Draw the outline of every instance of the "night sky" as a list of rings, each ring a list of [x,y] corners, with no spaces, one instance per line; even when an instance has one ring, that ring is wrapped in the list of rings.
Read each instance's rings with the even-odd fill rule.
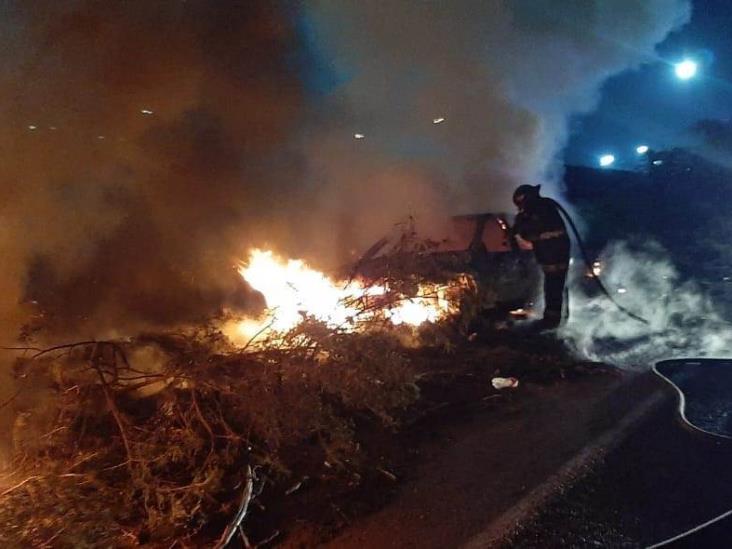
[[[691,22],[679,31],[672,34],[658,47],[659,59],[636,70],[627,71],[607,81],[602,90],[602,98],[595,113],[573,119],[571,139],[565,153],[567,164],[597,165],[597,157],[602,154],[613,154],[616,158],[615,168],[632,167],[637,160],[635,147],[644,143],[654,150],[694,144],[694,137],[690,129],[699,120],[707,119],[728,120],[732,117],[732,42],[729,37],[732,26],[732,3],[727,0],[694,0]],[[681,81],[675,76],[672,64],[688,56],[700,64],[699,76],[687,81]]]

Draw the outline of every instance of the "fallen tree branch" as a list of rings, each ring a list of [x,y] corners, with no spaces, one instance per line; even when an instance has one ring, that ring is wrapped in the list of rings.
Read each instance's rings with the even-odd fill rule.
[[[30,481],[42,478],[42,476],[38,475],[34,475],[11,487],[0,493],[0,497],[5,496],[17,489],[23,486]]]
[[[18,389],[12,396],[2,403],[0,403],[0,410],[14,401],[20,394],[22,389]]]
[[[228,525],[219,541],[213,549],[223,549],[228,546],[234,536],[240,527],[245,517],[252,498],[254,481],[254,474],[252,468],[248,464],[245,489],[242,497],[242,501],[238,510],[231,523]]]
[[[96,353],[99,345],[95,343],[90,360],[90,363],[97,373],[101,383],[105,397],[111,413],[116,423],[126,451],[127,458],[127,467],[132,477],[134,472],[132,466],[134,460],[130,444],[124,427],[124,423],[118,409],[111,391],[103,373],[96,363]]]

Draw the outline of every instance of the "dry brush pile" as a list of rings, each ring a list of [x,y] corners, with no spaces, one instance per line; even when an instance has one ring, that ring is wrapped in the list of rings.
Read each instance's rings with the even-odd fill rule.
[[[48,349],[27,349],[16,365],[16,376],[38,390],[39,380],[46,380],[34,426],[16,421],[15,460],[0,492],[0,540],[4,546],[123,546],[148,542],[168,546],[173,542],[196,544],[212,534],[212,525],[224,526],[235,515],[252,476],[276,478],[289,474],[289,450],[308,442],[331,467],[358,467],[359,447],[352,428],[351,414],[363,412],[387,424],[395,422],[395,415],[418,397],[414,373],[397,338],[384,331],[344,334],[308,319],[276,346],[252,350],[236,350],[214,329],[194,333],[142,336],[127,341],[81,342]],[[24,436],[40,423],[44,425],[41,436]]]
[[[419,286],[412,265],[399,274],[392,269],[377,282],[393,289],[376,303],[365,301],[358,306],[370,320],[358,330],[329,326],[309,316],[287,334],[271,334],[250,347],[236,347],[213,325],[181,333],[149,334],[123,340],[74,342],[49,348],[20,347],[15,369],[18,393],[0,406],[17,416],[13,433],[14,455],[11,466],[0,479],[0,545],[14,547],[120,547],[147,544],[158,547],[216,545],[221,547],[234,535],[247,538],[239,524],[255,494],[273,483],[292,483],[298,463],[308,459],[352,475],[368,465],[354,426],[357,417],[390,427],[397,424],[401,413],[419,398],[418,376],[405,344],[405,336],[413,343],[415,332],[387,325],[382,316],[371,314],[374,307],[389,307]],[[467,283],[462,289],[462,311],[449,324],[424,326],[416,336],[432,345],[446,343],[478,309],[476,285]]]

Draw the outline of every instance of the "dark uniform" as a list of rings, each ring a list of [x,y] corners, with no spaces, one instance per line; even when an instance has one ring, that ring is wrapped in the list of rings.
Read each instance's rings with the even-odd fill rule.
[[[539,186],[521,185],[514,194],[514,201],[519,209],[514,226],[514,232],[533,245],[534,254],[544,273],[544,294],[545,308],[542,324],[549,329],[559,326],[562,315],[565,286],[570,256],[570,242],[564,222],[559,211],[553,201],[539,195]]]

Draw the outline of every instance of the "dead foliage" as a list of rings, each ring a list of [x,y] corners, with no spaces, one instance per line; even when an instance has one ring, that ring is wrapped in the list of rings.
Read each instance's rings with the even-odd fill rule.
[[[262,478],[280,478],[291,472],[286,449],[309,443],[331,467],[359,467],[359,446],[352,428],[352,414],[366,414],[388,425],[396,424],[396,413],[418,398],[414,372],[397,337],[385,331],[345,333],[308,318],[275,345],[243,350],[233,347],[213,328],[183,334],[145,335],[126,341],[86,341],[45,349],[25,349],[15,368],[18,379],[36,383],[43,378],[48,383],[42,411],[36,413],[48,419],[40,436],[22,436],[24,428],[19,425],[14,466],[4,480],[0,498],[0,540],[6,546],[66,546],[133,545],[143,542],[192,544],[212,534],[211,525],[223,525],[235,514],[250,466]],[[149,359],[139,364],[132,357]]]
[[[19,390],[36,396],[7,403],[16,413],[14,464],[0,482],[0,542],[4,546],[94,547],[99,546],[196,546],[246,535],[240,525],[255,491],[291,476],[297,460],[319,461],[334,471],[342,469],[352,476],[366,466],[354,426],[357,417],[392,427],[398,424],[401,412],[419,399],[418,376],[407,347],[420,342],[449,349],[454,334],[463,330],[479,309],[480,293],[469,273],[454,286],[458,305],[450,322],[426,325],[418,332],[388,325],[386,311],[402,300],[413,298],[422,283],[454,279],[454,272],[434,262],[422,277],[432,243],[417,243],[411,235],[397,249],[395,253],[417,246],[419,253],[404,257],[371,282],[388,290],[377,298],[361,298],[354,304],[359,312],[348,326],[331,326],[304,315],[302,323],[286,334],[263,333],[256,343],[238,349],[212,325],[179,333],[147,334],[124,340],[75,342],[48,348],[21,347],[15,370]],[[443,290],[433,284],[434,298]]]

